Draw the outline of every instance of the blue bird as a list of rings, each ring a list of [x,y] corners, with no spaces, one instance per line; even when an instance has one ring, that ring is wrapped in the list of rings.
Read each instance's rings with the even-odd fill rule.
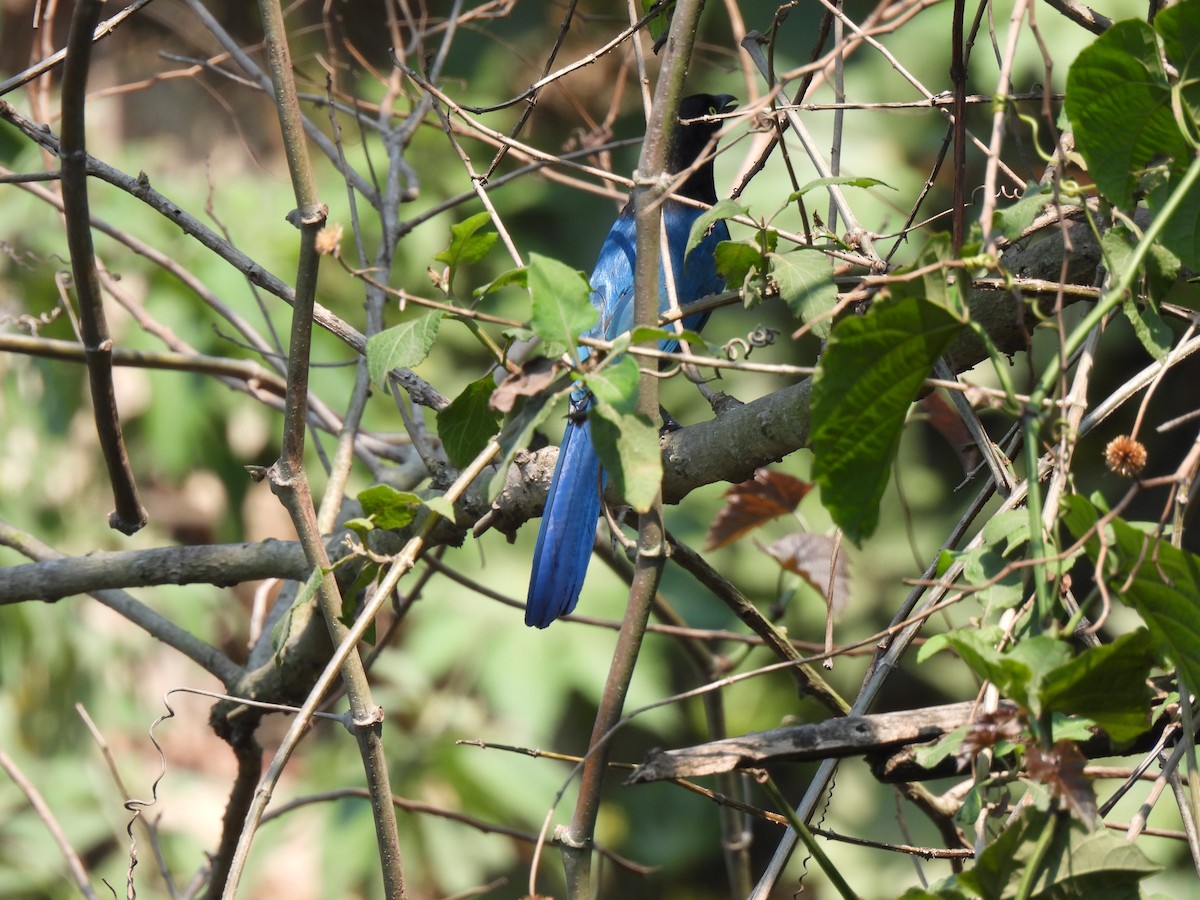
[[[543,629],[557,618],[570,613],[578,601],[592,551],[596,524],[601,508],[602,469],[592,443],[587,415],[592,396],[582,385],[570,394],[568,421],[553,474],[535,548],[524,623]],[[621,212],[604,241],[590,283],[593,289],[591,301],[601,314],[598,323],[583,336],[612,340],[634,326],[635,218],[632,198]],[[715,225],[685,259],[684,253],[693,224],[705,211],[671,199],[663,204],[662,213],[677,302],[681,307],[724,289],[724,281],[717,273],[713,254],[718,242],[730,240],[724,220]],[[668,154],[668,173],[677,174],[689,169],[699,158],[718,129],[718,121],[687,121],[720,114],[734,107],[734,96],[702,94],[687,97],[680,102],[678,125]],[[711,205],[717,202],[711,158],[694,170],[675,194]],[[684,328],[700,330],[710,313],[704,312],[684,318]],[[659,310],[669,309],[665,271],[660,271]],[[662,340],[659,347],[668,352],[679,346],[676,340]],[[580,359],[587,358],[588,348],[579,348]]]

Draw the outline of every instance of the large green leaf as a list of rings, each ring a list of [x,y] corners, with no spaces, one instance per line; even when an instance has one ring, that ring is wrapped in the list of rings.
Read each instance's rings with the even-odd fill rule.
[[[429,311],[376,334],[368,339],[366,349],[369,376],[373,384],[381,389],[386,389],[387,374],[394,368],[412,368],[426,358],[436,338],[443,313],[437,311]]]
[[[811,445],[814,455],[814,478],[820,485],[824,504],[845,535],[858,545],[876,529],[881,501],[898,447],[908,408],[934,364],[962,330],[963,323],[941,307],[916,297],[877,302],[865,316],[844,319],[834,328],[813,380],[811,411],[813,426]]]
[[[468,385],[456,399],[437,413],[438,434],[452,464],[460,468],[466,465],[480,453],[498,430],[502,416],[488,405],[497,384],[491,373]]]
[[[1112,518],[1102,534],[1091,533],[1085,546],[1092,563],[1098,563],[1102,547],[1104,552],[1104,579],[1112,596],[1133,607],[1141,616],[1158,646],[1178,668],[1180,675],[1192,691],[1200,684],[1200,558],[1117,518]],[[1064,498],[1062,520],[1078,540],[1094,527],[1100,517],[1090,502],[1079,496]]]
[[[1102,829],[1092,832],[1081,822],[1050,811],[1030,807],[981,853],[974,866],[956,877],[954,883],[990,900],[1005,900],[1015,897],[1029,865],[1037,859],[1039,843],[1046,829],[1055,829],[1042,858],[1029,897],[1041,899],[1086,897],[1107,900],[1140,900],[1139,881],[1159,869],[1137,847],[1112,832]]]
[[[821,253],[814,251],[796,250],[785,253],[773,253],[767,254],[771,277],[778,289],[780,299],[787,304],[792,313],[810,325],[814,334],[823,340],[828,338],[833,324],[831,313],[837,302],[837,290],[830,261]]]
[[[591,290],[586,279],[582,273],[554,259],[534,253],[530,257],[528,269],[528,284],[532,300],[532,329],[546,344],[546,355],[554,357],[569,349],[573,354],[578,337],[596,324],[600,315],[590,301]]]
[[[638,512],[645,512],[649,510],[661,486],[662,476],[661,454],[658,431],[653,422],[643,415],[625,412],[598,399],[589,411],[592,439],[601,462],[614,486],[628,504]]]
[[[1067,664],[1056,668],[1045,676],[1040,689],[1041,701],[1044,708],[1089,718],[1106,731],[1118,743],[1133,739],[1147,729],[1150,692],[1146,680],[1155,661],[1155,642],[1147,630],[1139,629],[1119,637],[1111,644],[1087,648]]]
[[[1176,123],[1171,104],[1171,87],[1162,64],[1159,40],[1152,27],[1139,20],[1127,20],[1116,23],[1079,55],[1068,73],[1066,109],[1074,127],[1076,143],[1099,190],[1120,207],[1131,208],[1139,172],[1159,159],[1184,160],[1192,154]]]

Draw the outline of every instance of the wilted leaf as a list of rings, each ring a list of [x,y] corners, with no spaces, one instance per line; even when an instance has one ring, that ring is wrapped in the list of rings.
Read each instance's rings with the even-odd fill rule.
[[[1035,744],[1028,748],[1026,758],[1026,771],[1029,777],[1048,786],[1052,794],[1062,799],[1073,813],[1090,826],[1094,826],[1097,813],[1094,787],[1083,771],[1087,761],[1074,741],[1060,740],[1048,752]]]
[[[490,395],[489,404],[493,410],[503,413],[511,412],[516,401],[521,397],[534,395],[544,390],[552,384],[559,373],[560,367],[557,363],[545,357],[536,357],[524,364],[519,375],[511,375],[501,382]]]
[[[980,452],[971,433],[959,412],[941,393],[933,392],[922,398],[918,402],[929,423],[951,446],[959,458],[965,475],[969,473],[980,463]]]
[[[846,554],[839,551],[835,540],[824,535],[806,533],[794,533],[777,541],[763,549],[785,569],[800,576],[824,596],[835,613],[844,608],[849,596],[849,574]]]
[[[726,502],[711,525],[704,546],[705,551],[723,547],[755,528],[779,516],[792,512],[812,488],[811,484],[784,473],[765,469],[757,469],[752,479],[730,487],[725,493]]]

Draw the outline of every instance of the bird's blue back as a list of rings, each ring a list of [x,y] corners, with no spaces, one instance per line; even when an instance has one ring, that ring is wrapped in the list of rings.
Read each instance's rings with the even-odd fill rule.
[[[550,487],[535,549],[525,619],[527,625],[544,628],[557,618],[570,613],[576,605],[590,559],[596,524],[600,511],[603,474],[590,437],[586,413],[591,397],[582,386],[571,394],[571,410]],[[613,339],[634,327],[634,275],[636,268],[636,227],[631,203],[622,211],[606,237],[590,280],[593,290],[591,301],[601,314],[598,322],[585,336]],[[681,307],[724,289],[724,281],[717,273],[713,254],[718,242],[729,240],[728,228],[719,220],[685,259],[684,255],[691,229],[704,210],[669,200],[663,206],[663,223],[678,303]],[[660,267],[659,308],[662,313],[670,308],[665,269]],[[685,317],[684,326],[695,331],[701,328],[709,316],[706,311]],[[660,340],[660,348],[669,352],[679,345],[677,340]],[[586,358],[589,350],[582,346],[579,357]]]

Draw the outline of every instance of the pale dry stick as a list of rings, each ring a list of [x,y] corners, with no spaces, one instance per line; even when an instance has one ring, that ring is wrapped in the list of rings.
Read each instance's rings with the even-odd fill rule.
[[[63,48],[1,83],[0,84],[0,97],[35,79],[59,65],[66,58],[67,48]],[[96,43],[111,35],[120,24],[149,4],[153,0],[135,0],[124,9],[98,24],[93,33],[92,42]],[[46,29],[47,37],[53,29]]]
[[[474,192],[487,212],[516,268],[524,267],[524,263],[510,235],[484,186],[483,179],[475,170],[471,159],[454,135],[454,130],[447,114],[435,103],[434,110],[443,124],[444,133],[466,171]]]
[[[229,243],[177,204],[151,187],[147,178],[134,178],[89,155],[87,160],[88,174],[107,182],[147,204],[227,262],[252,282],[290,304],[296,300],[291,287],[239,249]],[[11,123],[38,145],[55,154],[59,153],[59,140],[47,128],[26,117],[5,101],[0,100],[0,118]],[[314,320],[358,353],[365,353],[366,338],[359,331],[323,306],[315,304]],[[398,374],[405,389],[419,405],[439,409],[448,404],[448,400],[409,370],[395,370],[394,377]]]
[[[1007,97],[1011,84],[1011,74],[1021,30],[1027,7],[1027,0],[1016,0],[1009,19],[1009,32],[994,94],[998,101],[994,105],[991,139],[986,155],[983,204],[980,215],[980,221],[987,253],[994,256],[998,251],[998,237],[992,229],[998,194],[997,189],[997,173],[1004,140],[1007,111]]]
[[[1177,770],[1171,774],[1168,781],[1174,796],[1183,826],[1183,835],[1188,845],[1195,869],[1200,876],[1200,833],[1197,832],[1196,821],[1193,814],[1191,794],[1189,790],[1189,785],[1184,784]],[[1143,834],[1148,833],[1149,829],[1143,828]]]
[[[724,0],[725,12],[729,19],[733,46],[740,46],[746,37],[747,31],[738,0]],[[742,54],[738,54],[737,59],[746,93],[746,103],[753,106],[759,101],[758,84],[753,66],[748,57]]]
[[[4,750],[0,748],[0,766],[26,798],[36,815],[40,818],[66,860],[71,876],[77,887],[87,900],[96,900],[97,896],[88,881],[88,876],[81,858],[71,845],[65,833],[48,805],[34,784],[28,780]]]
[[[962,563],[957,561],[941,577],[938,588],[923,602],[911,624],[907,625],[890,646],[864,685],[852,708],[852,714],[862,714],[873,703],[884,681],[919,630],[923,615],[936,605],[944,590],[940,585],[948,585],[962,573]],[[1118,395],[1126,400],[1152,380],[1164,364],[1156,362],[1137,375],[1095,408],[1080,424],[1081,437],[1120,406]],[[781,842],[749,900],[766,900],[787,863],[798,839],[789,831]],[[802,821],[810,816],[837,766],[837,761],[828,760],[821,763],[796,811]],[[1002,504],[997,514],[1017,507],[1025,498],[1029,483],[1023,481]],[[1200,349],[1200,338],[1195,338],[1187,344],[1178,348],[1180,360]],[[1038,463],[1039,479],[1053,468],[1055,461],[1052,455],[1047,454]],[[964,549],[968,551],[983,545],[983,530]],[[914,593],[901,609],[905,616],[919,595]]]
[[[846,24],[864,40],[885,57],[891,66],[928,100],[932,100],[936,95],[927,88],[885,47],[864,31],[849,17],[845,17]],[[997,160],[999,167],[1011,180],[1014,185],[1023,188],[1026,182],[1001,160]],[[968,129],[967,133],[974,145],[983,152],[990,154],[989,148]],[[844,17],[844,13],[836,10],[829,0],[818,0],[835,14]],[[952,121],[953,117],[948,110],[934,105],[948,121]]]
[[[593,64],[614,50],[636,33],[648,22],[658,14],[658,9],[648,13],[597,50],[591,52],[577,60],[534,82],[525,91],[502,103],[484,107],[463,107],[463,109],[477,115],[500,110],[530,98],[544,87],[557,81],[574,72]]]
[[[1180,740],[1172,752],[1169,758],[1163,761],[1161,750],[1158,755],[1161,765],[1161,770],[1152,785],[1144,801],[1130,821],[1126,839],[1131,843],[1136,840],[1146,826],[1149,813],[1153,810],[1173,773],[1175,773],[1186,749],[1187,740]]]
[[[395,589],[403,576],[412,568],[441,517],[432,510],[417,534],[411,538],[397,556],[376,590],[342,638],[281,742],[254,796],[230,866],[228,878],[222,900],[233,900],[247,861],[253,839],[284,768],[323,699],[342,667]],[[493,439],[473,462],[460,473],[459,477],[442,497],[452,505],[459,500],[473,481],[483,472],[500,449],[498,442]]]
[[[1095,352],[1100,339],[1101,327],[1096,327],[1081,349],[1070,389],[1062,401],[1065,408],[1065,420],[1059,445],[1059,464],[1053,471],[1045,494],[1043,520],[1045,527],[1050,530],[1058,519],[1059,503],[1066,491],[1070,480],[1070,462],[1074,452],[1080,424],[1088,405],[1087,394],[1095,362]]]
[[[388,128],[391,108],[401,91],[402,75],[393,68],[384,82],[387,90],[380,103],[378,124],[387,154],[388,168],[379,215],[381,231],[375,257],[375,269],[390,272],[399,235],[398,220],[400,203],[417,198],[412,169],[404,161],[404,152],[428,105],[424,98],[415,105],[412,120]],[[350,475],[353,453],[370,389],[369,370],[364,356],[359,361],[354,384],[335,451],[330,474],[318,513],[318,529],[323,535],[333,530],[339,510],[343,507],[345,487]],[[366,288],[367,338],[383,330],[386,294],[379,286]],[[354,190],[347,183],[347,196],[360,266],[366,268],[367,260]],[[453,31],[448,28],[432,70],[434,77],[438,74],[446,56]],[[331,106],[330,119],[340,160],[346,164],[338,119]],[[390,3],[387,7],[388,26],[394,44],[398,43],[399,29],[395,10]],[[361,125],[362,117],[356,113],[355,118]]]

